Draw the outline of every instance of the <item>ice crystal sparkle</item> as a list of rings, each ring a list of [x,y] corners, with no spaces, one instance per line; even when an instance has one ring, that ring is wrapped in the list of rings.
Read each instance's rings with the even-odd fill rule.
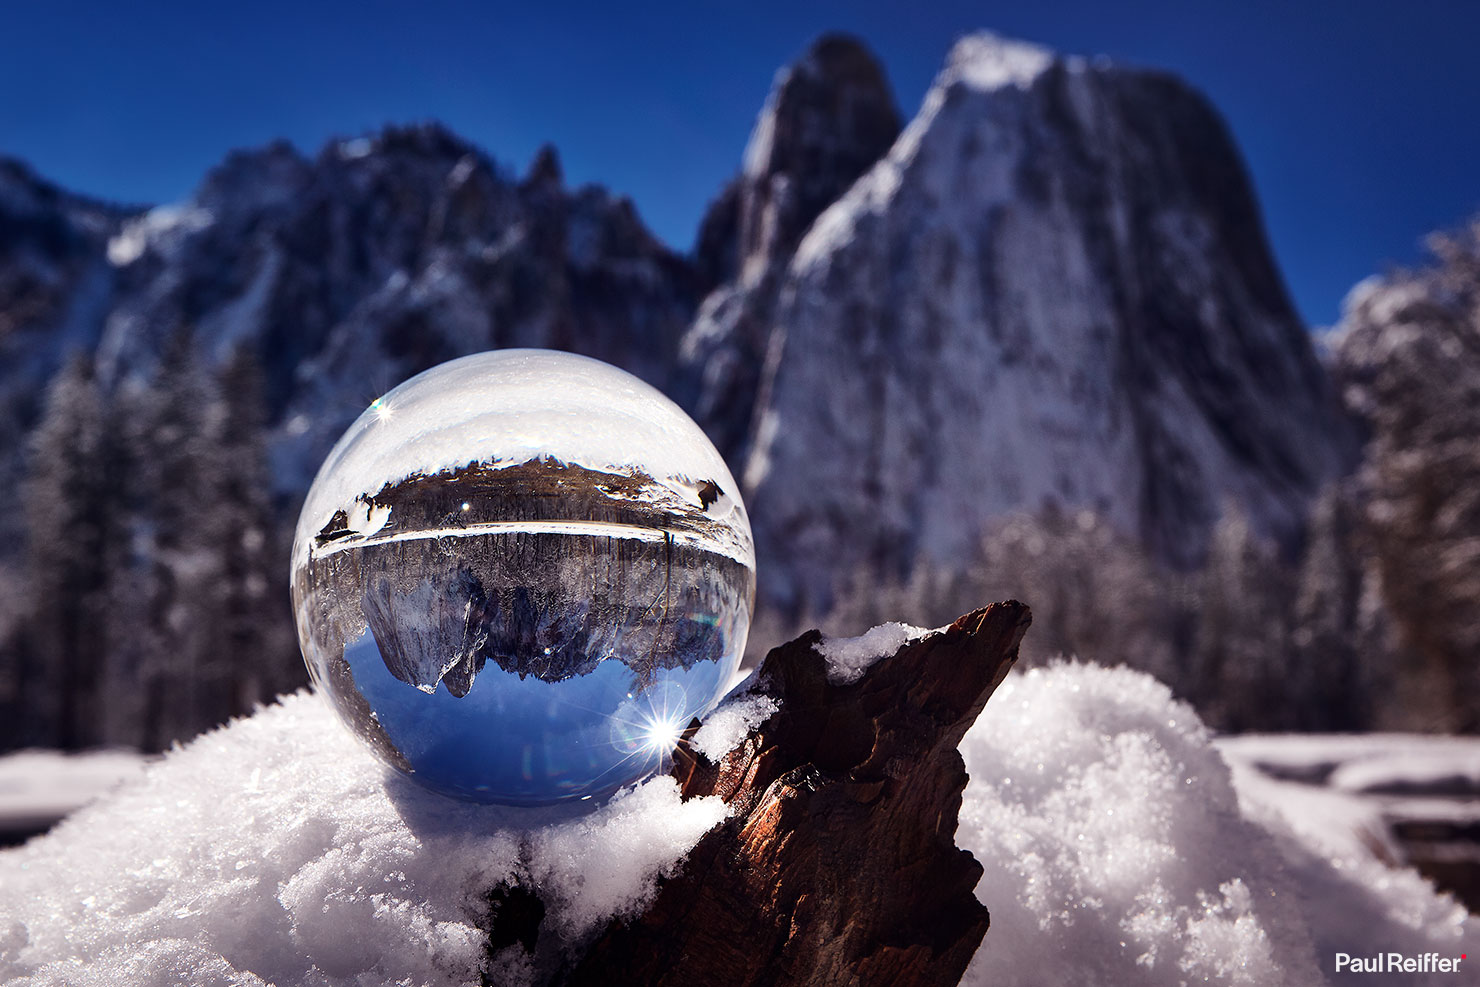
[[[754,597],[754,551],[749,523],[732,475],[700,429],[672,402],[630,374],[591,359],[541,350],[504,350],[458,359],[418,375],[372,403],[332,449],[309,491],[294,539],[292,585],[300,642],[313,681],[356,735],[386,762],[438,792],[480,801],[530,805],[602,797],[658,768],[691,718],[706,714],[723,694],[743,651]]]

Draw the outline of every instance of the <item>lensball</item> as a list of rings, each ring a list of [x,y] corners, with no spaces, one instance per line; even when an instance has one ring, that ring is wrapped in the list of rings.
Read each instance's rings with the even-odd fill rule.
[[[309,490],[292,549],[292,591],[300,643],[313,682],[351,729],[384,761],[439,793],[473,800],[526,806],[603,797],[659,768],[692,718],[705,716],[727,689],[744,650],[754,598],[754,549],[750,525],[735,482],[718,452],[684,411],[644,381],[599,361],[549,350],[502,350],[457,359],[419,374],[372,403],[332,449]]]

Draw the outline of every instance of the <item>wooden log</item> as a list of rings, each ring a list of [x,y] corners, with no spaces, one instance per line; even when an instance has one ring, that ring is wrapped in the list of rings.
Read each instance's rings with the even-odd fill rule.
[[[558,981],[571,985],[638,985],[688,987],[956,985],[988,928],[988,913],[973,894],[982,867],[953,841],[967,775],[957,745],[1016,659],[1030,616],[1027,606],[1009,601],[970,613],[942,631],[908,643],[847,685],[829,681],[827,661],[813,648],[821,638],[815,630],[767,654],[753,690],[775,699],[777,710],[716,764],[682,746],[674,769],[686,797],[717,794],[732,806],[731,817],[701,840],[678,875],[663,882],[651,907],[635,920],[613,923]]]

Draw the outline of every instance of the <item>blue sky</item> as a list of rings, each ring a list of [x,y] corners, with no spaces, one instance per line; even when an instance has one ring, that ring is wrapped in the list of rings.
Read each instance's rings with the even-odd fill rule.
[[[27,160],[46,176],[76,190],[121,201],[160,202],[181,198],[227,150],[285,136],[309,152],[334,135],[355,135],[391,122],[439,119],[520,171],[542,142],[556,144],[571,182],[598,181],[634,199],[648,224],[675,247],[688,248],[705,205],[734,170],[774,72],[824,29],[844,29],[861,36],[882,58],[906,117],[913,113],[954,38],[983,27],[1057,48],[1175,70],[1210,95],[1228,119],[1252,170],[1281,267],[1304,314],[1314,325],[1332,322],[1346,289],[1368,274],[1418,258],[1424,232],[1457,224],[1480,208],[1480,58],[1480,4],[1460,0],[1199,3],[1062,0],[1008,3],[748,2],[506,4],[265,2],[253,4],[36,2],[9,6],[0,33],[0,152]]]

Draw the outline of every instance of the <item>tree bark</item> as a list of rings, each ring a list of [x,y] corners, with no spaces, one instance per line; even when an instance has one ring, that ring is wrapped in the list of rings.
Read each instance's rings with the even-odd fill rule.
[[[1008,601],[965,615],[945,630],[908,643],[848,685],[829,681],[826,661],[813,647],[821,638],[815,630],[768,653],[753,690],[775,699],[777,710],[716,764],[683,746],[674,770],[686,797],[717,794],[732,807],[730,819],[703,837],[678,875],[662,884],[651,908],[630,923],[614,922],[560,981],[569,985],[623,984],[740,987],[767,985],[956,985],[988,928],[988,913],[973,893],[983,868],[953,841],[967,775],[957,745],[1016,659],[1030,616],[1027,606]]]

